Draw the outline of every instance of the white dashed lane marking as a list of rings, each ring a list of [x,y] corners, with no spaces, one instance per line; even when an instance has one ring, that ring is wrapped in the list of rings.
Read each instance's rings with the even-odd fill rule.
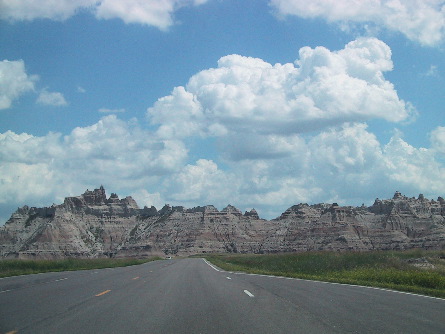
[[[244,290],[244,293],[248,295],[250,297],[254,297],[254,295],[247,290]]]

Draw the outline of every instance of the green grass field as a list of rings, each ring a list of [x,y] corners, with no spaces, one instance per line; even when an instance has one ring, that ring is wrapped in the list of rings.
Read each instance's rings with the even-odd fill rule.
[[[152,257],[154,258],[142,259],[112,259],[108,258],[94,259],[82,259],[72,258],[57,260],[0,260],[0,277],[4,277],[38,273],[51,272],[81,270],[95,269],[119,267],[141,264],[147,262],[160,259],[159,257]]]
[[[285,254],[251,255],[226,254],[208,255],[206,259],[225,270],[290,277],[315,280],[379,287],[445,298],[445,251],[409,250],[411,251],[347,252],[343,253],[331,252],[316,252]],[[426,265],[424,268],[416,267],[415,263]]]

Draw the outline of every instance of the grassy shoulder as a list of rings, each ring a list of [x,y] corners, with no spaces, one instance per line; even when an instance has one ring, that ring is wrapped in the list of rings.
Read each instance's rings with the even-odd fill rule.
[[[110,258],[88,259],[71,258],[56,260],[20,260],[16,259],[6,260],[0,260],[0,277],[5,277],[29,274],[48,272],[83,270],[120,267],[135,265],[161,259],[158,257],[151,257],[153,258],[141,259],[133,259],[129,258],[117,259]]]
[[[252,255],[230,254],[217,254],[204,256],[206,259],[224,270],[298,278],[385,288],[445,298],[445,251],[410,250],[406,251],[352,252],[343,253],[333,252],[316,252],[285,254]]]

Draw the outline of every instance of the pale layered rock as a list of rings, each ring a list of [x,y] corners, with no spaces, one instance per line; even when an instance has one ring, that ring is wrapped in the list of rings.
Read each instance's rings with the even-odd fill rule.
[[[49,258],[70,256],[85,257],[99,257],[108,256],[125,257],[132,256],[139,257],[168,254],[185,255],[219,252],[248,253],[296,252],[328,250],[339,251],[399,250],[412,248],[441,249],[445,248],[445,202],[441,196],[436,201],[427,199],[423,196],[409,198],[396,191],[392,199],[384,200],[376,199],[372,206],[351,207],[325,203],[313,205],[301,204],[292,206],[277,218],[270,221],[260,219],[255,209],[243,213],[231,204],[220,211],[211,205],[187,209],[181,206],[171,206],[167,204],[159,211],[154,207],[140,209],[131,197],[120,199],[113,193],[107,200],[103,186],[93,191],[88,190],[81,196],[66,198],[63,204],[44,208],[30,208],[26,206],[18,209],[0,230],[0,253],[2,257],[39,258]]]
[[[130,197],[121,200],[114,194],[107,199],[103,187],[91,191],[87,190],[83,195],[76,197],[67,197],[63,204],[45,208],[30,208],[26,206],[17,210],[0,230],[0,251],[2,257],[37,258],[54,258],[70,256],[75,257],[91,257],[114,256],[115,250],[124,240],[128,230],[132,228],[138,223],[137,218],[140,210],[134,200]]]

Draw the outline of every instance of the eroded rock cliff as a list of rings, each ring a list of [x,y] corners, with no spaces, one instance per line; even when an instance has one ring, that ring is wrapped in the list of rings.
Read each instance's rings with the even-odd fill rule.
[[[104,187],[91,191],[87,190],[83,195],[76,197],[67,197],[63,204],[44,208],[30,208],[26,206],[17,210],[0,230],[0,251],[2,257],[39,258],[48,258],[72,256],[77,257],[98,257],[110,255],[114,255],[116,247],[123,243],[128,232],[138,223],[137,218],[141,211],[134,200],[130,196],[120,200],[114,193],[107,200]]]
[[[270,221],[260,219],[255,209],[244,213],[230,205],[220,211],[211,205],[189,209],[180,206],[174,207],[166,205],[159,211],[154,207],[140,209],[130,196],[120,200],[115,193],[107,199],[104,188],[88,191],[80,196],[66,198],[63,204],[44,208],[30,208],[26,206],[17,210],[0,230],[0,255],[4,258],[16,257],[23,258],[98,257],[110,256],[119,257],[173,254],[180,255],[214,252],[264,253],[321,250],[334,250],[339,251],[356,250],[360,251],[419,248],[440,249],[445,248],[445,201],[440,196],[437,201],[425,199],[422,194],[417,198],[409,198],[397,192],[392,199],[384,200],[376,199],[371,207],[342,207],[335,204],[299,204],[291,207],[279,217]]]

